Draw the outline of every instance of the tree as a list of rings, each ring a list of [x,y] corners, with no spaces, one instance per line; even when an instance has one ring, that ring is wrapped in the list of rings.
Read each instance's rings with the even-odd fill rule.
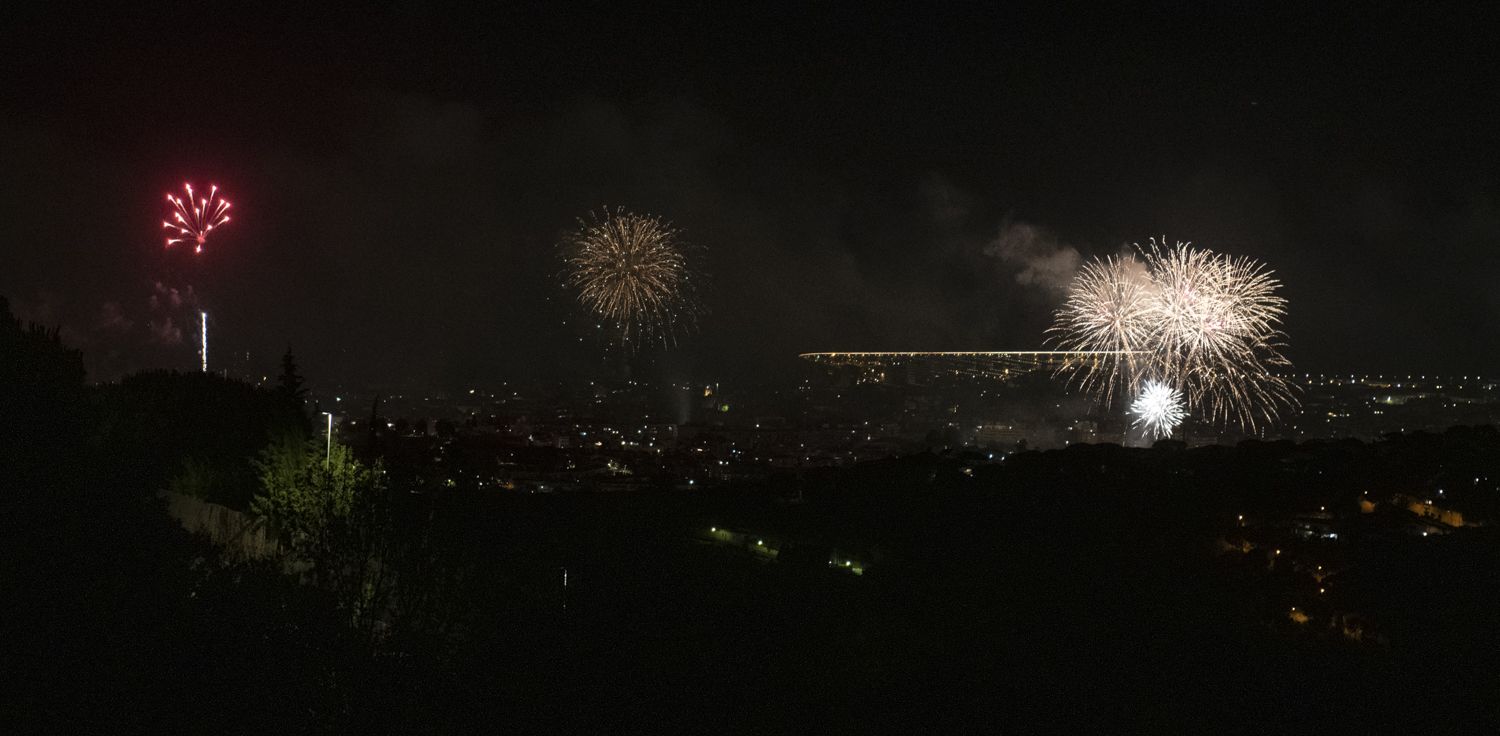
[[[84,388],[84,371],[81,353],[62,344],[59,329],[23,324],[11,314],[8,302],[0,296],[0,475],[7,487],[6,497],[63,487],[76,487],[83,477],[80,461],[87,410]]]
[[[369,633],[388,600],[391,588],[386,563],[392,541],[385,474],[379,463],[364,465],[354,458],[351,448],[335,441],[326,451],[318,443],[289,436],[276,440],[262,452],[255,464],[260,476],[262,489],[252,503],[252,511],[270,520],[282,534],[297,562],[311,563],[314,583],[332,594],[355,627]]]
[[[286,396],[300,401],[306,396],[306,390],[303,386],[304,381],[299,372],[298,367],[290,346],[289,345],[281,360],[282,371],[278,379],[280,391]]]

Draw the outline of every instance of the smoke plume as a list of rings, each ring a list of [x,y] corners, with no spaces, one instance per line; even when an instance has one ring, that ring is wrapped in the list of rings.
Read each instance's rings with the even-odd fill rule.
[[[985,246],[984,253],[1018,269],[1015,278],[1019,284],[1044,288],[1059,294],[1065,294],[1081,262],[1081,256],[1076,248],[1059,240],[1054,234],[1044,228],[1023,222],[1005,221],[1001,226],[997,237]]]

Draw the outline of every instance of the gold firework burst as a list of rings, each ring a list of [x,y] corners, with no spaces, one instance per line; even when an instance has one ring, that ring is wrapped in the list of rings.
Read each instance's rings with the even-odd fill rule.
[[[566,237],[560,245],[566,269],[563,281],[576,292],[577,299],[594,317],[609,323],[624,346],[634,351],[643,342],[658,340],[670,345],[683,332],[695,326],[700,310],[696,294],[697,280],[689,255],[692,249],[671,224],[649,215],[639,215],[619,209],[580,221],[580,228]]]

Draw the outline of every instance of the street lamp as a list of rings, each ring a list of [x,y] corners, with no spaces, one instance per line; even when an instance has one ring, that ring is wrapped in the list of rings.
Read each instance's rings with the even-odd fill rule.
[[[327,416],[326,444],[325,455],[325,470],[329,468],[331,459],[331,434],[333,415],[328,412],[321,412]]]

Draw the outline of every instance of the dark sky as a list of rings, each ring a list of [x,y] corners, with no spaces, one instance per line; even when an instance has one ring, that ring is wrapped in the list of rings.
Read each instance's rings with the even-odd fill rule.
[[[764,3],[710,4],[659,12],[631,10],[632,3],[539,4],[540,10],[454,10],[416,3],[306,10],[287,3],[189,3],[110,13],[64,3],[0,8],[0,287],[24,316],[62,325],[101,379],[138,367],[193,367],[191,305],[209,308],[215,346],[269,367],[290,342],[311,374],[351,381],[459,383],[552,374],[597,362],[598,346],[577,341],[553,243],[591,209],[615,205],[668,217],[707,252],[709,314],[696,337],[658,359],[683,375],[775,376],[799,351],[845,349],[1035,349],[1075,262],[1157,234],[1267,261],[1286,285],[1290,357],[1307,370],[1500,373],[1500,152],[1494,18],[1348,4],[1320,9],[1238,2],[1064,12],[838,4],[779,11]],[[220,184],[237,215],[198,258],[161,248],[162,196],[187,181]]]

